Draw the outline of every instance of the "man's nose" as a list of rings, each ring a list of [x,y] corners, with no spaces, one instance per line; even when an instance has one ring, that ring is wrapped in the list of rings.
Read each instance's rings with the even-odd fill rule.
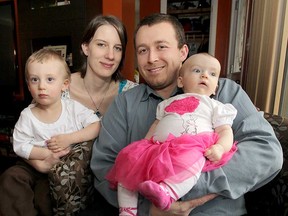
[[[158,60],[158,55],[156,51],[157,50],[150,49],[149,54],[148,60],[151,64],[152,63]]]

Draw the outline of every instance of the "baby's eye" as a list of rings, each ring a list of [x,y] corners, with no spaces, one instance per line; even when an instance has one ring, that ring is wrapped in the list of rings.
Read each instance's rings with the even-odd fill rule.
[[[197,68],[194,68],[192,71],[192,72],[199,73],[201,72],[201,70]]]
[[[216,73],[214,72],[209,73],[212,75],[210,76],[216,76]]]

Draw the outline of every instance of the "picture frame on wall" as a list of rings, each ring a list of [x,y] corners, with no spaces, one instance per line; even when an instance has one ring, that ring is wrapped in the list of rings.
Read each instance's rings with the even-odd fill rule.
[[[60,37],[40,38],[36,38],[32,39],[32,48],[31,53],[32,53],[42,48],[49,48],[54,50],[58,52],[63,58],[67,63],[71,70],[73,70],[73,61],[71,36],[62,36]]]
[[[38,0],[30,0],[30,6],[31,10],[47,8],[55,7],[60,6],[67,6],[71,4],[71,1],[67,0],[40,0],[42,1]]]
[[[65,61],[66,59],[67,49],[67,45],[58,45],[56,46],[45,46],[42,48],[50,49],[56,51]]]

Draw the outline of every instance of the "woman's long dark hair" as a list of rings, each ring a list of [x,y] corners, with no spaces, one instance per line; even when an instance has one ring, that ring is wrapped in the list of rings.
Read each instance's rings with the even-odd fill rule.
[[[121,70],[123,68],[125,57],[127,41],[127,34],[126,29],[124,25],[117,17],[110,15],[105,16],[101,15],[99,15],[92,19],[88,25],[85,30],[81,41],[81,45],[84,44],[89,44],[98,28],[103,25],[112,25],[116,30],[119,36],[121,42],[122,48],[122,57],[120,63],[118,67],[112,76],[112,80],[116,81],[120,79],[122,79]],[[86,75],[87,63],[87,58],[83,52],[81,46],[80,49],[81,54],[85,59],[83,64],[80,70],[82,79]]]

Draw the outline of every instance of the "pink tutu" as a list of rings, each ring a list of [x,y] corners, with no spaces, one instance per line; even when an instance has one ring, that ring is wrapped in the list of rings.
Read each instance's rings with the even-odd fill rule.
[[[203,133],[195,135],[183,135],[180,137],[169,136],[165,142],[160,143],[156,141],[144,139],[132,143],[120,151],[116,159],[115,164],[109,172],[106,177],[110,184],[111,188],[116,189],[119,182],[126,188],[129,190],[137,190],[138,184],[144,181],[151,180],[158,183],[173,176],[173,180],[175,183],[180,182],[196,174],[192,165],[202,157],[206,149],[218,141],[218,134],[211,132],[213,133]],[[208,171],[217,168],[226,164],[233,155],[237,149],[235,143],[229,153],[224,154],[221,160],[216,164],[206,160],[206,163],[202,171]]]

